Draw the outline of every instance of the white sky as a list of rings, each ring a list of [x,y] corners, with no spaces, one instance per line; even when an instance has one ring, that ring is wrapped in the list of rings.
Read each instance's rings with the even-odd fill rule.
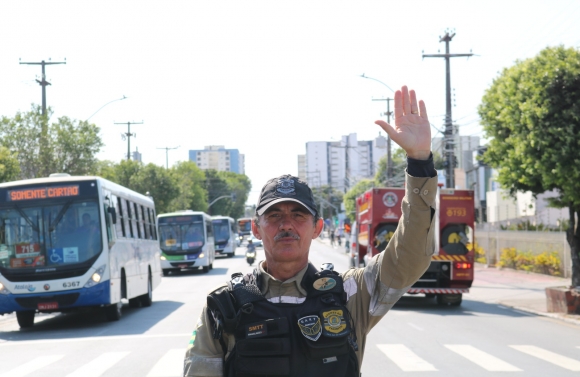
[[[359,77],[363,72],[395,89],[406,83],[426,101],[431,123],[442,129],[445,106],[445,59],[421,59],[421,53],[444,53],[444,44],[438,41],[448,27],[457,33],[451,44],[451,53],[476,53],[475,58],[452,58],[451,77],[455,95],[453,118],[460,126],[460,134],[483,136],[476,111],[484,91],[501,70],[517,60],[534,56],[544,47],[558,45],[580,47],[580,2],[576,0],[526,1],[217,1],[98,1],[0,1],[0,115],[13,116],[18,110],[27,111],[32,103],[41,103],[41,87],[34,81],[41,71],[40,66],[19,65],[19,61],[64,60],[67,64],[47,67],[47,102],[58,116],[86,119],[106,103],[126,95],[127,99],[109,104],[90,119],[99,126],[105,146],[98,158],[118,161],[125,157],[128,143],[120,138],[128,127],[113,122],[141,121],[145,124],[132,126],[131,150],[140,149],[145,163],[165,164],[165,147],[181,147],[169,152],[169,164],[188,159],[188,150],[216,144],[239,149],[246,157],[246,173],[254,184],[248,204],[255,203],[262,186],[269,178],[287,173],[297,174],[297,155],[305,153],[306,141],[338,140],[342,135],[357,133],[359,141],[373,139],[381,129],[372,123],[385,111],[385,103],[371,100],[393,95],[384,85]]]

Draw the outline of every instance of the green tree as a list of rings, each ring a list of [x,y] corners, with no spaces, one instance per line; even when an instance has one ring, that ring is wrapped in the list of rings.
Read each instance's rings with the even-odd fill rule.
[[[354,186],[344,195],[344,199],[345,209],[347,215],[351,221],[355,221],[356,217],[355,215],[356,207],[356,197],[373,187],[375,187],[375,183],[374,180],[361,180]]]
[[[205,175],[205,186],[208,196],[208,213],[211,215],[217,215],[228,216],[231,205],[231,199],[227,198],[217,199],[223,196],[230,195],[231,193],[230,189],[225,179],[214,169],[208,169],[204,171]]]
[[[153,197],[157,213],[159,214],[168,212],[170,204],[179,194],[179,189],[172,174],[164,168],[151,163],[144,166],[134,175],[130,179],[128,187],[144,195],[148,193]]]
[[[11,153],[9,149],[3,146],[0,146],[0,183],[5,182],[9,182],[18,179],[20,173],[20,169],[18,160],[14,153]]]
[[[337,210],[334,208],[336,207],[340,213],[340,207],[343,201],[344,193],[328,185],[324,185],[312,188],[313,193],[318,209],[322,208],[322,213],[319,215],[324,219],[331,218],[334,216],[338,215]]]
[[[21,178],[45,177],[52,173],[59,172],[68,173],[72,175],[85,175],[95,170],[96,160],[95,156],[103,145],[102,141],[98,135],[99,129],[96,125],[83,121],[73,120],[65,116],[59,118],[53,124],[49,121],[52,111],[48,108],[48,116],[42,116],[41,108],[37,105],[32,105],[31,110],[23,113],[19,112],[12,118],[4,117],[0,118],[0,144],[16,153],[21,171]]]
[[[90,173],[92,174],[109,180],[118,183],[116,177],[116,169],[117,165],[113,161],[107,160],[98,160],[94,167],[94,170]]]
[[[567,234],[572,256],[572,286],[580,286],[580,227],[576,226],[574,218],[580,215],[580,157],[578,151],[580,144],[580,53],[576,48],[548,47],[533,58],[517,62],[514,66],[504,69],[485,93],[478,110],[487,138],[491,139],[489,146],[483,157],[483,161],[498,170],[498,182],[513,195],[518,191],[530,191],[535,195],[555,188],[559,193],[559,197],[552,201],[552,206],[569,208],[570,224]]]
[[[142,162],[131,160],[121,160],[120,164],[114,165],[114,177],[113,181],[125,187],[131,188],[131,179],[138,174],[142,170],[143,166]]]
[[[229,206],[227,215],[235,219],[242,217],[244,217],[245,211],[245,204],[252,186],[249,178],[245,175],[232,172],[227,172],[218,172],[218,174],[226,183],[230,193],[235,194],[235,200],[229,202]]]
[[[205,176],[203,171],[199,169],[195,163],[191,161],[180,162],[172,167],[170,171],[179,192],[177,197],[172,200],[169,206],[169,210],[173,211],[189,209],[196,211],[206,212],[208,206],[207,197],[207,193],[204,187],[205,183]]]
[[[387,184],[387,155],[381,157],[378,163],[377,171],[374,178],[376,186],[402,187],[405,179],[406,159],[405,151],[401,148],[395,148],[392,154],[392,176],[390,184]]]

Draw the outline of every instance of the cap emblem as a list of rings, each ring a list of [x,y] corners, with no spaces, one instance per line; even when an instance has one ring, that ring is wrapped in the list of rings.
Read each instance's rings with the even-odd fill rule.
[[[278,185],[277,183],[276,191],[282,194],[287,195],[295,195],[296,193],[295,194],[294,180],[286,178],[282,178],[278,180]]]

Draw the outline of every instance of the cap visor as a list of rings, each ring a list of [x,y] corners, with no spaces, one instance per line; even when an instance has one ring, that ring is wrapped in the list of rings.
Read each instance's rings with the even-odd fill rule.
[[[281,198],[272,201],[256,211],[259,216],[263,215],[265,211],[273,205],[278,203],[292,201],[290,202],[295,202],[300,204],[305,208],[314,216],[316,215],[316,212],[314,211],[299,200],[290,198]]]

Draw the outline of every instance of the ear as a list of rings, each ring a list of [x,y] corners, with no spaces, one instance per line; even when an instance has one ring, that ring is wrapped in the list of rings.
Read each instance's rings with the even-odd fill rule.
[[[258,230],[259,228],[255,223],[253,219],[251,221],[251,229],[254,236],[255,237],[260,240],[262,239],[260,234]]]
[[[319,236],[323,229],[324,225],[323,219],[321,218],[319,218],[319,219],[315,225],[315,231],[312,239],[316,239]]]

